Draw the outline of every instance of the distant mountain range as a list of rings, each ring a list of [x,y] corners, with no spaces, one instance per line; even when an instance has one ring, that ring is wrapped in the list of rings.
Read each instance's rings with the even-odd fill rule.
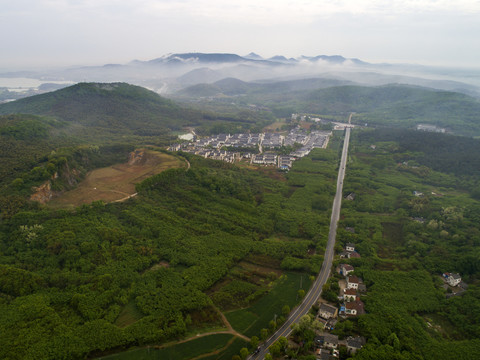
[[[200,63],[204,64],[227,63],[263,63],[273,65],[278,63],[283,64],[287,63],[296,64],[300,61],[316,62],[323,61],[334,64],[341,64],[350,61],[358,65],[368,65],[368,63],[355,59],[348,59],[338,55],[331,56],[321,55],[312,57],[306,56],[302,56],[298,58],[287,58],[281,55],[279,55],[266,59],[255,53],[251,53],[245,56],[240,56],[236,54],[224,53],[178,53],[176,54],[170,54],[148,61],[142,61],[136,60],[131,63],[136,65],[143,64],[171,64],[175,65],[180,64],[185,64]]]
[[[161,94],[172,94],[194,85],[203,84],[210,84],[226,78],[233,78],[246,82],[275,82],[321,78],[346,83],[354,83],[365,86],[376,86],[394,83],[428,87],[441,90],[461,92],[475,97],[480,98],[480,72],[467,72],[463,70],[445,69],[415,65],[374,64],[355,58],[347,58],[339,55],[300,56],[292,59],[281,55],[265,58],[253,52],[243,56],[229,53],[205,53],[195,52],[169,54],[147,61],[135,60],[125,64],[108,64],[101,66],[87,66],[41,72],[20,72],[0,74],[0,77],[24,77],[40,79],[46,82],[56,80],[79,82],[125,82],[145,87]]]

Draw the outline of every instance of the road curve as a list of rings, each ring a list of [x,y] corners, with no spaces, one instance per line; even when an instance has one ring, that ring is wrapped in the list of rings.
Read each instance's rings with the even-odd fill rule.
[[[291,312],[290,315],[283,325],[268,339],[260,345],[260,351],[256,354],[249,356],[248,359],[253,360],[262,360],[268,352],[268,347],[270,346],[282,336],[287,337],[291,334],[291,325],[298,322],[301,316],[306,314],[321,295],[322,287],[326,282],[330,274],[334,253],[334,247],[336,238],[337,226],[339,218],[343,191],[343,184],[345,172],[351,128],[347,127],[345,130],[345,136],[339,170],[337,180],[337,189],[332,208],[331,221],[327,244],[323,263],[320,271],[313,285],[305,297],[302,303]]]

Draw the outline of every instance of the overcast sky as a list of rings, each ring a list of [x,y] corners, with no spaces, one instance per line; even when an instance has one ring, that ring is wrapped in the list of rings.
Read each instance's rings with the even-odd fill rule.
[[[266,57],[280,54],[289,57],[304,55],[340,55],[372,62],[412,63],[480,67],[480,0],[243,0],[239,1],[221,0],[0,0],[0,16],[1,44],[0,69],[29,68],[50,66],[97,65],[108,63],[125,63],[135,59],[146,60],[177,52],[226,52],[244,55],[252,51]]]

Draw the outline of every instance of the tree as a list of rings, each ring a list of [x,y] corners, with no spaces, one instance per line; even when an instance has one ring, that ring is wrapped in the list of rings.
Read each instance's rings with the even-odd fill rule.
[[[298,295],[301,299],[302,298],[305,296],[305,290],[301,289],[299,290],[298,291]]]
[[[247,357],[249,353],[248,349],[244,347],[240,349],[240,356],[242,360],[245,360]]]
[[[284,351],[285,351],[288,344],[288,341],[286,337],[282,336],[278,339],[277,343],[278,342],[283,352]]]
[[[267,353],[264,358],[264,360],[273,360],[272,355],[268,353]]]
[[[252,336],[250,342],[251,347],[252,349],[256,349],[258,346],[259,342],[259,338],[256,336]]]
[[[282,313],[286,318],[290,312],[290,307],[288,305],[284,305],[282,309]]]
[[[268,329],[263,328],[262,330],[261,328],[260,335],[261,338],[264,342],[268,337],[268,333],[269,335]]]
[[[269,327],[272,333],[275,329],[276,329],[277,325],[275,320],[271,320],[269,323]]]
[[[269,347],[269,350],[272,356],[273,357],[275,358],[281,355],[282,351],[282,349],[281,344],[277,341]]]

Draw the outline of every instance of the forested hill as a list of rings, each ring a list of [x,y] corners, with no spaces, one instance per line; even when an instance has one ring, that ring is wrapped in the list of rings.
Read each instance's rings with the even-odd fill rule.
[[[190,123],[194,123],[201,118],[201,114],[181,108],[173,102],[151,91],[141,87],[123,83],[102,84],[98,83],[80,83],[70,87],[49,93],[39,95],[0,105],[0,114],[23,113],[41,115],[48,115],[67,122],[84,126],[133,130],[145,129],[156,130],[164,128],[174,129]]]
[[[231,103],[242,105],[254,104],[269,108],[278,117],[288,117],[293,113],[307,113],[321,115],[332,115],[344,117],[351,112],[356,112],[353,121],[364,126],[365,122],[370,125],[405,128],[413,128],[420,123],[437,125],[457,134],[469,136],[480,136],[480,100],[461,93],[408,85],[394,84],[379,86],[362,86],[346,81],[319,78],[291,81],[275,82],[264,84],[243,82],[233,79],[225,79],[212,84],[199,84],[183,90],[177,96],[195,98],[215,95],[217,103]]]
[[[316,113],[329,113],[334,114],[355,112],[359,114],[353,119],[361,123],[367,122],[371,124],[400,127],[413,127],[419,123],[429,123],[446,128],[458,134],[469,135],[480,135],[480,124],[478,120],[480,112],[480,102],[476,99],[467,95],[458,93],[424,88],[400,85],[388,85],[377,87],[345,86],[318,90],[310,93],[301,100],[307,105],[308,111]]]

